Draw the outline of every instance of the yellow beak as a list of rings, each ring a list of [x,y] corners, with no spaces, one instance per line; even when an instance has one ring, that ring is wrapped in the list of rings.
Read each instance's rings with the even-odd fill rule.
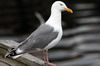
[[[66,11],[70,13],[74,13],[73,12],[70,8],[65,8]]]

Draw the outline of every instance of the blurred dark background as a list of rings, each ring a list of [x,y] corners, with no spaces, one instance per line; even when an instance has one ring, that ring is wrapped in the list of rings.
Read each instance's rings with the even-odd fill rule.
[[[58,64],[58,66],[100,66],[100,4],[100,0],[61,0],[66,3],[68,7],[72,9],[75,12],[72,14],[65,12],[62,13],[62,23],[64,31],[64,34],[62,39],[58,44],[56,47],[52,48],[49,52],[50,52],[49,57],[51,62],[54,62]],[[36,16],[37,11],[43,18],[45,21],[49,18],[50,14],[50,8],[52,4],[55,0],[0,0],[0,40],[13,40],[19,42],[20,42],[27,38],[40,24],[41,19],[40,21]]]

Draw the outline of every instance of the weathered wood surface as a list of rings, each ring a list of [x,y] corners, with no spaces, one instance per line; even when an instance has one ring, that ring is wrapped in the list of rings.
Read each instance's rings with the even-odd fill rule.
[[[46,65],[45,65],[43,60],[40,59],[29,54],[28,53],[23,55],[20,57],[16,59],[8,58],[4,58],[5,54],[7,53],[10,48],[13,48],[18,46],[20,44],[11,40],[0,40],[0,66],[48,66]]]

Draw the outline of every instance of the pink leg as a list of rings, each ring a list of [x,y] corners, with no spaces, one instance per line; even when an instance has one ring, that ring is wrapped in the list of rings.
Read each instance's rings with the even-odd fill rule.
[[[44,58],[45,64],[48,64],[50,66],[57,66],[57,65],[49,62],[48,55],[48,50],[44,50]]]

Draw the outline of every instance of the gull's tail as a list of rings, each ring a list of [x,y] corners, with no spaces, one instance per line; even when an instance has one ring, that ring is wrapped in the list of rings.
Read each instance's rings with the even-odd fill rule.
[[[10,50],[5,56],[5,58],[13,58],[14,59],[20,57],[18,56],[22,56],[17,54],[15,49],[14,48]]]

